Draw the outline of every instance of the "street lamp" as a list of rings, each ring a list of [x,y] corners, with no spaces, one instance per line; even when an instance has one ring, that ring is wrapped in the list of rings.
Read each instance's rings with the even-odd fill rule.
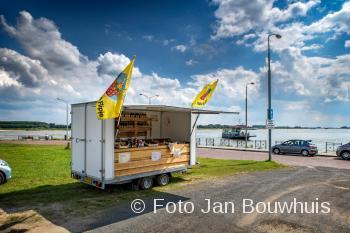
[[[68,140],[68,107],[69,103],[65,100],[60,98],[57,98],[57,100],[62,102],[66,104],[66,136],[65,140]]]
[[[248,139],[247,130],[248,124],[247,126],[248,112],[247,110],[248,106],[248,99],[247,95],[248,91],[248,85],[252,85],[256,84],[253,82],[249,82],[251,83],[246,83],[246,87],[245,92],[246,90],[245,106],[245,148],[247,148],[247,143]]]
[[[150,105],[151,104],[151,100],[152,98],[156,98],[160,96],[157,94],[153,96],[149,96],[145,94],[141,93],[138,95],[146,97],[147,99],[148,97],[148,101]]]
[[[280,34],[269,34],[268,37],[268,101],[267,118],[269,122],[271,122],[273,118],[273,111],[271,107],[271,79],[270,58],[270,38],[271,36],[275,36],[278,40],[279,39],[282,37]],[[271,143],[272,130],[269,126],[268,132],[269,150],[269,157],[268,161],[271,161],[271,152],[272,154],[271,148],[272,150]]]

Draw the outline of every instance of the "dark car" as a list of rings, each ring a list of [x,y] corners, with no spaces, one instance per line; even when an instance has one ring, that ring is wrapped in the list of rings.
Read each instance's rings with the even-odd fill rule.
[[[295,154],[301,154],[304,156],[314,155],[318,153],[318,149],[317,149],[316,145],[312,144],[310,140],[291,140],[278,144],[272,147],[272,150],[274,154],[284,153]]]
[[[350,142],[348,143],[338,147],[336,151],[337,156],[340,157],[345,160],[350,160]]]

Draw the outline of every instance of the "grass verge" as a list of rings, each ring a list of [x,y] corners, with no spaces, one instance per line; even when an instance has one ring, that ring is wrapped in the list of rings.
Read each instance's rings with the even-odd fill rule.
[[[119,202],[125,200],[129,200],[168,190],[174,188],[187,185],[195,180],[201,180],[208,179],[230,175],[237,173],[257,171],[277,169],[285,166],[274,162],[231,160],[224,160],[204,158],[199,158],[199,165],[195,166],[185,174],[177,174],[173,177],[172,182],[169,186],[161,187],[156,187],[152,190],[148,191],[133,191],[126,189],[118,189],[117,193],[109,193],[78,182],[70,178],[70,151],[63,148],[65,146],[39,145],[0,144],[0,158],[8,162],[13,170],[13,179],[1,186],[0,187],[0,207],[22,207],[45,206],[51,203],[60,203],[63,207],[63,212],[69,212],[73,209],[79,212],[79,206],[84,207],[84,213],[87,205],[91,208],[101,207]]]

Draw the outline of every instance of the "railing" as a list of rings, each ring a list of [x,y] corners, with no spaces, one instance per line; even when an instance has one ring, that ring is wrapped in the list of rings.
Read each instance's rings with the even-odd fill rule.
[[[53,140],[57,138],[55,138],[51,135],[43,135],[45,136],[37,135],[20,135],[19,137],[18,135],[18,140],[29,140],[27,139],[32,140]]]
[[[233,148],[244,148],[262,150],[266,150],[268,149],[268,145],[267,140],[248,140],[247,143],[247,147],[245,144],[245,140],[223,139],[225,138],[205,138],[201,137],[203,138],[197,138],[196,140],[196,144],[197,146],[201,146],[216,147],[214,146]],[[322,152],[334,154],[334,153],[339,145],[340,146],[344,143],[342,143],[318,141],[315,143],[318,148],[319,152]],[[284,141],[276,141],[275,140],[274,145],[279,144],[280,144]]]
[[[325,147],[326,151],[325,151],[326,153],[331,152],[335,152],[338,147],[342,145],[342,143],[326,142],[326,149]]]
[[[218,146],[222,147],[239,148],[246,148],[245,140],[223,139],[225,138],[197,138],[196,141],[196,145],[199,146],[206,146],[213,147]],[[247,143],[247,148],[254,149],[267,149],[267,141],[265,140],[249,140]]]

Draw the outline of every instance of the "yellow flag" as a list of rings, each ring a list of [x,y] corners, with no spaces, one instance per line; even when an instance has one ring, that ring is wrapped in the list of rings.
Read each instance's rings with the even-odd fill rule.
[[[134,62],[136,58],[135,55],[126,68],[122,71],[97,102],[96,107],[96,114],[98,119],[107,119],[116,118],[120,116],[121,111],[126,93],[128,89],[130,83]]]
[[[200,108],[202,107],[208,102],[212,95],[215,90],[216,86],[217,86],[218,80],[216,80],[206,85],[198,95],[197,95],[192,104],[192,107]]]

